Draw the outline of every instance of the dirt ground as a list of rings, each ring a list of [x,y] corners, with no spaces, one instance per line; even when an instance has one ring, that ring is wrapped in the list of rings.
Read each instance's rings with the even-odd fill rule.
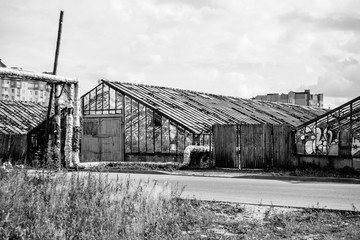
[[[184,239],[305,239],[309,240],[324,239],[360,239],[360,213],[356,210],[352,212],[329,211],[318,209],[311,209],[289,208],[267,206],[255,205],[247,205],[225,202],[193,201],[193,205],[204,219],[194,223],[187,231],[183,231]]]

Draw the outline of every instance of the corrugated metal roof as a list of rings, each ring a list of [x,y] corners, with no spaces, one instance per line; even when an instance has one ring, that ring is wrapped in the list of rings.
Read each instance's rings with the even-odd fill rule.
[[[300,129],[307,126],[316,125],[316,126],[325,128],[329,127],[333,130],[340,129],[338,128],[345,129],[352,129],[353,132],[360,132],[360,96],[359,96],[340,106],[334,109],[329,111],[324,114],[304,123],[296,128]]]
[[[160,112],[160,113],[198,133],[204,132],[208,132],[211,126],[215,124],[260,124],[264,123],[277,124],[289,124],[293,126],[297,126],[318,116],[326,112],[326,110],[304,106],[289,104],[261,101],[204,93],[185,90],[162,87],[107,81],[104,80],[104,83],[117,90],[135,99]]]
[[[46,118],[47,106],[43,105],[39,103],[30,102],[14,101],[10,101],[0,100],[0,134],[26,134],[30,130],[35,127]]]

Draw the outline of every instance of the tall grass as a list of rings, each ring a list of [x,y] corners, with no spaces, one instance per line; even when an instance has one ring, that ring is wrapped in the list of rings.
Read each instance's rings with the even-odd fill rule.
[[[85,177],[75,173],[71,174],[63,174],[41,173],[31,174],[25,171],[13,171],[9,173],[0,172],[0,239],[144,239],[183,239],[182,230],[186,228],[188,214],[191,210],[191,205],[184,201],[179,202],[178,199],[181,195],[182,189],[164,184],[160,185],[155,181],[136,181],[130,178],[111,181],[104,175],[89,172]]]

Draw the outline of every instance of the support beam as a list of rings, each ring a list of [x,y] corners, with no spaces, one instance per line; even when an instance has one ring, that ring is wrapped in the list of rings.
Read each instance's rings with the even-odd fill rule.
[[[74,122],[73,118],[74,106],[74,84],[67,84],[66,87],[68,93],[68,97],[66,113],[66,132],[64,148],[64,153],[65,157],[66,167],[73,167],[72,161],[72,157],[73,149],[72,151],[73,133],[73,126]]]
[[[72,166],[78,166],[80,162],[79,150],[80,146],[80,105],[79,90],[79,86],[78,84],[74,84],[74,104],[73,123],[73,131],[72,156]]]
[[[55,106],[54,104],[55,111],[54,120],[55,118],[54,135],[53,140],[54,148],[53,161],[56,167],[56,168],[61,169],[61,119],[60,102],[60,98],[62,90],[62,86],[56,83],[55,88]]]
[[[78,79],[74,77],[68,77],[58,76],[50,74],[40,73],[36,73],[27,71],[23,71],[19,70],[6,68],[0,67],[0,76],[12,76],[25,77],[30,80],[34,80],[43,81],[49,83],[77,83]]]

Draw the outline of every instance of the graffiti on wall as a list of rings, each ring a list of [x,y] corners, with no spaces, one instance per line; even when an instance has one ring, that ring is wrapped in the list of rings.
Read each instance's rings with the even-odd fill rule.
[[[307,154],[328,155],[338,155],[339,143],[338,145],[339,139],[339,132],[332,130],[329,128],[322,128],[314,125],[312,126],[308,126],[304,128],[297,131],[295,137],[297,153],[302,154]]]
[[[353,134],[352,144],[351,155],[354,157],[360,157],[360,132],[358,132]]]

